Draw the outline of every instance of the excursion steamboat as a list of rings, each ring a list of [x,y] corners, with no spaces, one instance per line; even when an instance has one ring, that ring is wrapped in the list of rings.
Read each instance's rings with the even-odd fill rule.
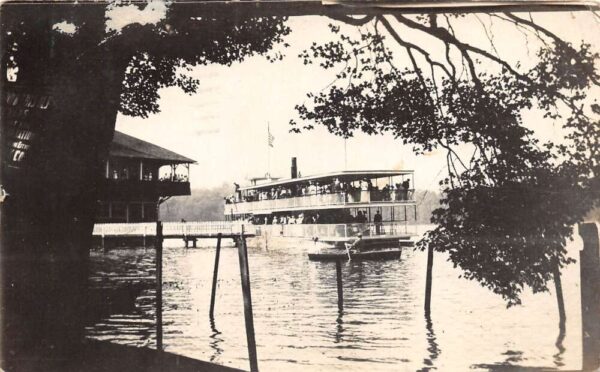
[[[250,179],[250,185],[243,187],[236,185],[235,194],[225,198],[225,219],[232,221],[242,221],[254,225],[256,234],[248,243],[260,247],[308,247],[310,258],[333,258],[353,252],[368,256],[378,256],[400,255],[399,247],[412,245],[416,218],[416,204],[414,196],[414,172],[409,170],[341,171],[309,176],[298,176],[296,159],[292,157],[291,177],[287,179],[276,179],[269,177]]]

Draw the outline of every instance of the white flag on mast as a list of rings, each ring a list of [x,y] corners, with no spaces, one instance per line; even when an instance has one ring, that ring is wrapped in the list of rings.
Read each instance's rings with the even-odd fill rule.
[[[273,147],[274,147],[274,139],[275,139],[273,135],[271,134],[270,130],[270,126],[268,126],[268,146]]]

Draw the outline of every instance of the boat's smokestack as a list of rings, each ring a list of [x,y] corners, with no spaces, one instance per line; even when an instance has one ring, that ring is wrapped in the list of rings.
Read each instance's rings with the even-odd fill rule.
[[[291,160],[291,178],[293,179],[297,178],[298,174],[297,169],[297,164],[296,157],[292,157]]]

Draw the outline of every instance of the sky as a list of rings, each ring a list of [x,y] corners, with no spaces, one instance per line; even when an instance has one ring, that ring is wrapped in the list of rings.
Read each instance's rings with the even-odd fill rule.
[[[116,129],[184,155],[198,161],[190,170],[191,188],[206,188],[234,182],[246,184],[249,177],[263,176],[268,172],[274,177],[290,177],[290,157],[297,157],[299,170],[303,176],[342,170],[415,169],[415,187],[421,189],[437,189],[438,181],[445,176],[446,154],[440,150],[420,156],[413,155],[412,147],[390,136],[358,134],[346,141],[327,132],[325,128],[317,126],[314,130],[297,134],[290,133],[289,119],[298,119],[294,106],[305,102],[307,93],[322,90],[334,79],[335,70],[324,70],[316,65],[304,65],[298,54],[312,43],[330,40],[332,36],[327,25],[336,21],[323,17],[293,17],[287,22],[292,31],[285,41],[290,44],[283,61],[270,64],[264,56],[256,56],[231,66],[213,65],[194,67],[190,75],[200,80],[200,87],[197,93],[190,96],[175,87],[159,90],[161,112],[144,119],[118,115]],[[520,31],[486,15],[454,20],[456,31],[463,40],[489,50],[491,37],[500,55],[514,61],[521,60],[525,66],[535,60],[535,39],[530,37],[526,40]],[[534,14],[535,20],[567,40],[577,44],[582,40],[592,44],[594,50],[599,51],[598,17],[588,12]],[[543,119],[538,111],[524,113],[525,125],[531,127],[543,139],[562,138],[561,126]],[[403,36],[422,45],[435,42],[423,35],[396,25]],[[267,126],[275,139],[271,149],[267,144]],[[343,30],[355,32],[353,26],[342,25]],[[482,23],[486,25],[490,36],[483,31]],[[483,67],[492,71],[494,66],[490,64]],[[407,57],[398,51],[399,60]],[[444,53],[441,44],[438,53]]]

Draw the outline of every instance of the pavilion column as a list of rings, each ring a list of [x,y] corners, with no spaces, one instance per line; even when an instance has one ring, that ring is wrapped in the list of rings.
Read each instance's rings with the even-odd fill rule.
[[[142,181],[143,179],[143,160],[140,160],[139,176],[139,180]]]

